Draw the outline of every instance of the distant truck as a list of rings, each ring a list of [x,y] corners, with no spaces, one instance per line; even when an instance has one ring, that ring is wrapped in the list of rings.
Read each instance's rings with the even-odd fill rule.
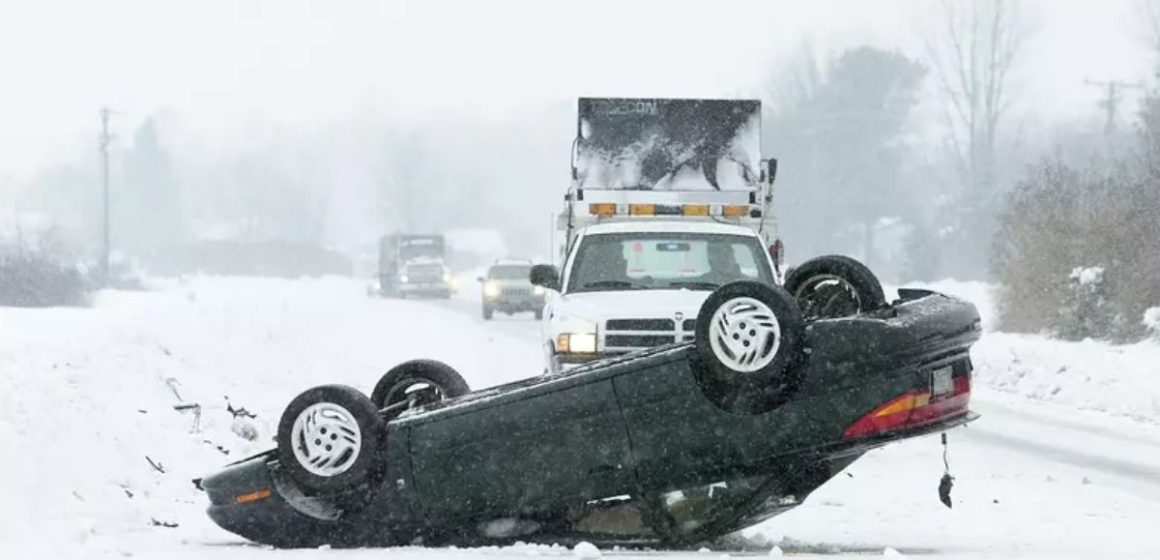
[[[526,260],[497,260],[487,271],[486,276],[479,278],[482,294],[482,318],[490,321],[497,311],[509,315],[520,312],[532,312],[537,320],[542,318],[546,290],[540,286],[533,286],[530,282],[530,272],[533,262]]]
[[[379,294],[384,297],[428,297],[449,298],[453,292],[451,274],[445,263],[445,241],[442,235],[393,234],[380,238],[379,255]]]
[[[557,224],[556,246],[563,266],[537,265],[531,273],[533,283],[550,291],[542,324],[543,342],[550,372],[597,359],[693,339],[694,320],[702,303],[713,290],[735,280],[753,280],[773,284],[780,282],[783,251],[771,209],[776,160],[760,160],[760,101],[753,100],[637,99],[580,98],[572,161],[572,177]]]

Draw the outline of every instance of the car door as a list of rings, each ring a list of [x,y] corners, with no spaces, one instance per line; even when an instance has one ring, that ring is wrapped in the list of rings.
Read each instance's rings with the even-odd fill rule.
[[[789,438],[806,419],[789,417],[785,407],[758,415],[740,415],[727,412],[716,406],[706,397],[691,371],[688,358],[663,363],[615,378],[615,386],[633,445],[634,465],[642,487],[648,490],[677,487],[703,481],[706,476],[732,477],[747,467],[757,464],[786,447]]]
[[[431,415],[431,420],[412,425],[411,447],[415,481],[428,519],[451,519],[472,516],[509,516],[548,511],[589,500],[629,493],[635,485],[626,431],[610,379],[587,379],[581,374],[506,391]]]

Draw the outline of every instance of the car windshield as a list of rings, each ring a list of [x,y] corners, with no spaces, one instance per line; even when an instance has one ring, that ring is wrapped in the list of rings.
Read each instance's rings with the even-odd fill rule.
[[[748,236],[681,232],[677,233],[634,233],[589,235],[583,238],[569,274],[567,292],[578,292],[671,289],[712,290],[723,284],[739,280],[773,281],[763,250],[757,238]]]
[[[530,266],[522,265],[501,265],[499,266],[493,266],[489,271],[487,278],[501,280],[528,280],[530,273]]]

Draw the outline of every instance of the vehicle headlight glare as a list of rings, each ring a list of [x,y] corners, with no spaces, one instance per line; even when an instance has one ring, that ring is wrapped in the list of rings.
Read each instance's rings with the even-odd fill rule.
[[[399,280],[404,283],[408,282],[408,277],[406,274],[402,274],[401,276],[400,274]]]
[[[488,282],[484,284],[483,291],[485,297],[492,298],[496,297],[500,295],[500,287],[497,283],[493,282]]]
[[[542,296],[546,293],[544,287],[538,285],[533,287],[533,294],[536,296]]]
[[[557,351],[561,353],[596,353],[596,335],[593,333],[562,333],[557,338]]]

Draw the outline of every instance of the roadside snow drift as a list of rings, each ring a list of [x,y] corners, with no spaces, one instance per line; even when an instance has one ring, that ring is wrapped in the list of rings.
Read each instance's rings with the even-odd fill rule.
[[[417,302],[368,299],[354,281],[335,279],[304,282],[199,278],[187,284],[170,284],[153,293],[103,292],[92,309],[0,310],[0,446],[8,460],[0,462],[0,480],[7,489],[0,543],[21,543],[30,556],[56,557],[70,550],[116,551],[126,535],[169,529],[165,525],[193,526],[218,539],[226,536],[204,517],[204,496],[195,491],[191,479],[208,474],[225,463],[270,447],[281,409],[296,394],[316,384],[345,383],[368,392],[385,369],[412,357],[438,358],[458,369],[475,389],[538,374],[540,353],[528,349],[529,343],[467,325],[460,313]]]
[[[984,283],[945,281],[908,287],[924,287],[963,298],[977,304],[987,333],[971,351],[976,370],[976,383],[1001,391],[1031,398],[1130,417],[1160,425],[1160,340],[1127,345],[1117,345],[1098,341],[1068,342],[1035,335],[1012,334],[995,332],[993,299],[990,286]]]

